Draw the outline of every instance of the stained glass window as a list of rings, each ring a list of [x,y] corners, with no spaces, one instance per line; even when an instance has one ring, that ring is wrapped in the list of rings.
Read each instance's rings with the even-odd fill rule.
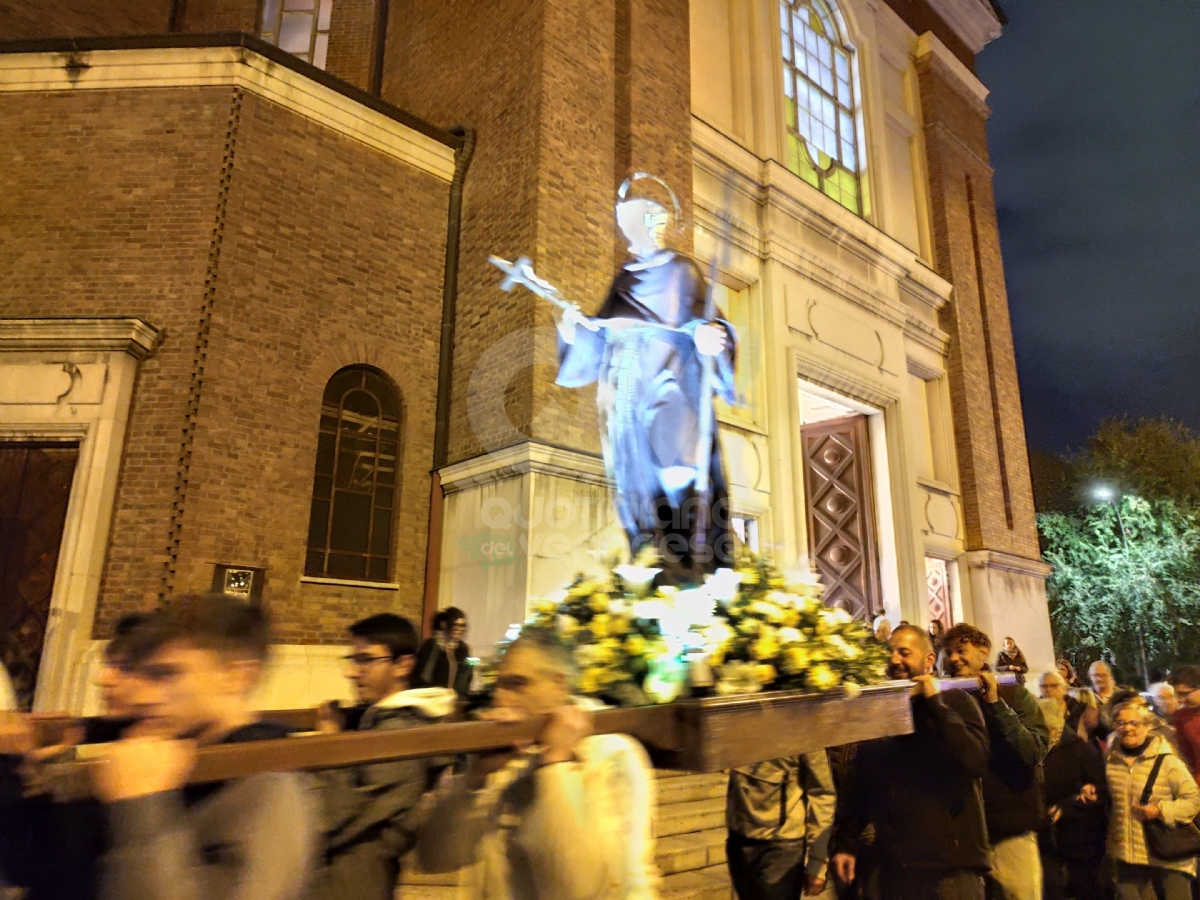
[[[854,213],[862,215],[851,52],[843,43],[827,0],[780,0],[783,73],[787,127],[787,164],[790,170]]]
[[[311,576],[384,582],[389,581],[393,515],[398,491],[396,476],[401,417],[397,392],[381,373],[367,366],[353,366],[338,371],[328,382],[323,399],[311,509],[305,574]]]
[[[333,0],[262,0],[260,24],[260,37],[267,42],[308,62],[321,69],[325,69],[328,47],[332,4]]]

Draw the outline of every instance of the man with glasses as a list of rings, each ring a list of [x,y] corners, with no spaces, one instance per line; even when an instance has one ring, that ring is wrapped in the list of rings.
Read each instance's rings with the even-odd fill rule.
[[[430,873],[451,872],[475,864],[466,895],[473,900],[560,900],[579,897],[594,900],[654,900],[658,897],[653,834],[654,788],[652,771],[644,748],[629,736],[616,734],[592,735],[591,714],[572,693],[576,672],[572,655],[553,634],[527,629],[506,651],[497,674],[491,708],[480,715],[485,720],[510,722],[543,715],[550,720],[537,743],[473,756],[466,771],[445,787],[422,829],[418,852],[423,869]]]
[[[1173,717],[1173,724],[1176,731],[1179,753],[1194,777],[1200,772],[1200,666],[1191,665],[1182,667],[1170,676],[1170,683],[1174,688],[1179,707]]]
[[[316,879],[312,896],[326,900],[390,900],[395,893],[401,858],[416,842],[416,809],[425,790],[430,786],[436,760],[421,759],[356,766],[322,773],[320,782],[326,846],[325,862]],[[409,689],[418,644],[417,631],[407,619],[385,612],[354,623],[349,630],[351,653],[346,657],[347,671],[361,711],[356,730],[402,729],[436,722],[454,712],[457,695],[451,690],[436,687]],[[336,710],[325,708],[319,717],[321,731],[337,732],[346,724]]]

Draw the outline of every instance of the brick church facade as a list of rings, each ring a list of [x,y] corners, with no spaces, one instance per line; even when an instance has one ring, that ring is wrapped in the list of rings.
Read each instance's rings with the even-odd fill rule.
[[[973,73],[974,56],[1002,25],[987,0],[183,0],[0,4],[0,519],[8,537],[2,617],[12,637],[0,650],[36,709],[92,708],[89,671],[117,619],[174,593],[217,588],[246,593],[270,608],[280,646],[264,705],[288,707],[343,693],[336,662],[348,623],[385,608],[419,619],[450,603],[467,610],[475,647],[490,645],[538,597],[590,565],[617,539],[596,433],[595,394],[555,387],[555,338],[548,306],[525,292],[502,293],[488,255],[525,256],[566,295],[595,310],[623,254],[611,212],[617,185],[635,170],[669,181],[683,208],[675,245],[718,267],[719,299],[741,332],[740,404],[719,410],[738,535],[784,565],[816,568],[834,601],[862,616],[973,622],[996,636],[1014,635],[1036,670],[1053,662],[986,142],[987,91]],[[734,222],[727,241],[718,238],[725,208]]]

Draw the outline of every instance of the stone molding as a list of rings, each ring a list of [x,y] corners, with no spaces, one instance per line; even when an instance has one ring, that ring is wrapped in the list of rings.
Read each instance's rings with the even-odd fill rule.
[[[80,317],[76,318],[0,318],[0,352],[41,352],[66,351],[70,352],[109,351],[124,352],[138,360],[146,359],[156,347],[162,335],[159,329],[139,318]]]
[[[1002,31],[1002,24],[987,0],[929,0],[929,4],[944,22],[958,35],[974,54],[978,54],[986,44],[1000,36]]]
[[[966,557],[969,568],[980,569],[998,569],[1041,579],[1047,579],[1053,570],[1052,566],[1045,562],[1001,551],[984,549],[968,551]]]
[[[453,464],[440,470],[440,484],[446,494],[530,474],[539,474],[568,479],[594,485],[607,486],[607,477],[601,457],[568,448],[529,440],[518,444]]]
[[[918,38],[915,55],[917,63],[930,66],[985,119],[991,114],[986,101],[990,91],[932,32],[926,32]]]
[[[453,179],[456,151],[431,137],[243,46],[127,49],[0,54],[0,93],[210,87],[239,87],[449,183]]]
[[[810,229],[897,281],[904,294],[936,311],[950,301],[953,286],[928,267],[916,254],[868,222],[821,195],[802,199],[798,187],[804,182],[772,160],[762,160],[702,120],[693,119],[693,161],[695,168],[720,180],[732,177],[736,189],[755,205],[767,207]],[[782,264],[846,297],[873,314],[881,316],[901,327],[908,316],[907,303],[846,272],[843,268],[780,233],[734,217],[733,245],[762,259],[778,259]],[[720,229],[714,200],[697,191],[694,202],[697,226],[714,233]],[[814,199],[821,208],[813,207],[807,200]]]

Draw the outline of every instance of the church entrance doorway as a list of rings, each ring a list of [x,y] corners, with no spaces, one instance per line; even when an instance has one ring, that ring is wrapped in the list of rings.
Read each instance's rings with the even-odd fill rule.
[[[827,605],[843,608],[856,618],[868,620],[883,612],[878,545],[867,416],[823,398],[810,398],[806,393],[802,435],[805,499],[809,557],[827,588],[823,598]]]
[[[20,708],[31,709],[50,611],[54,583],[73,479],[79,456],[79,443],[0,442],[0,661],[10,673]]]

